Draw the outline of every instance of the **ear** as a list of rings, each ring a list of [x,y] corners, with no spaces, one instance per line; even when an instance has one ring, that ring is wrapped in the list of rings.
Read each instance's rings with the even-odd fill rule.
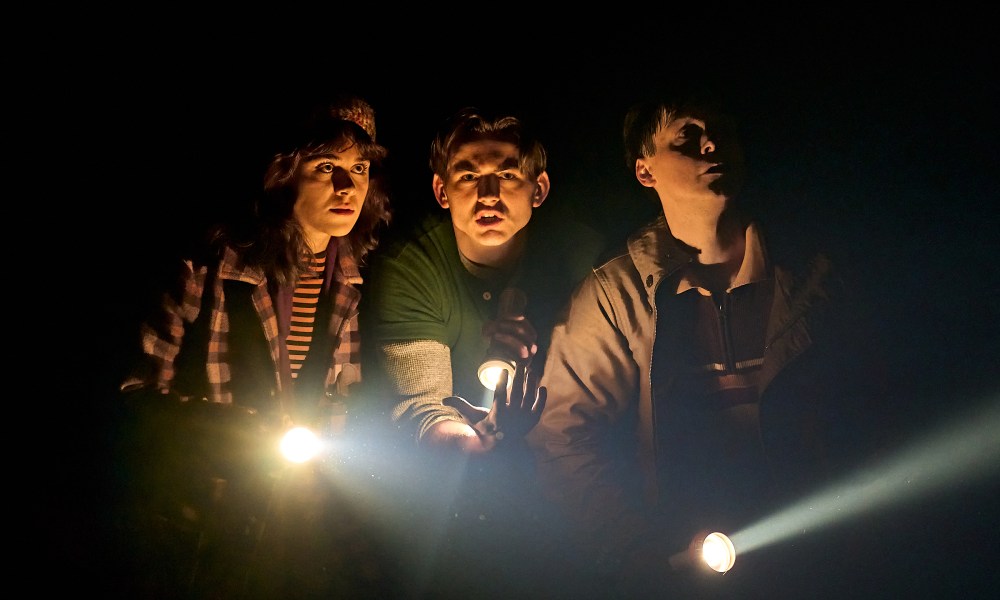
[[[638,181],[645,187],[653,187],[656,181],[654,175],[649,170],[643,159],[636,159],[635,174]]]
[[[432,181],[432,186],[435,198],[440,206],[445,209],[449,209],[449,205],[446,193],[444,189],[444,180],[438,175],[434,173]]]
[[[550,189],[550,179],[546,171],[542,171],[537,178],[532,198],[532,206],[536,208],[540,206],[547,197]]]

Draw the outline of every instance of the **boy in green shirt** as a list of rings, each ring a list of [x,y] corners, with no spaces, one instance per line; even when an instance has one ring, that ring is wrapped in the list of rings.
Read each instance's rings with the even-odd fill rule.
[[[466,597],[470,589],[486,587],[492,597],[518,597],[537,593],[542,561],[530,558],[549,553],[544,502],[534,486],[533,461],[523,441],[545,407],[545,390],[538,387],[543,357],[556,316],[577,282],[590,270],[602,237],[587,226],[540,208],[551,190],[545,149],[513,115],[491,118],[474,109],[462,109],[443,125],[431,145],[432,188],[438,204],[449,213],[432,215],[374,256],[361,316],[369,333],[368,364],[363,368],[373,403],[387,398],[392,425],[404,436],[390,463],[398,474],[386,479],[399,488],[391,494],[401,502],[401,518],[414,546],[411,552],[418,577],[439,594]],[[477,372],[490,347],[514,359],[513,377],[504,374],[493,390],[480,382]],[[523,293],[523,303],[500,309],[512,291]]]
[[[535,394],[542,361],[535,353],[544,351],[555,316],[572,289],[589,270],[600,248],[600,236],[587,226],[567,218],[535,218],[535,211],[547,198],[550,188],[545,147],[528,133],[519,119],[507,115],[492,120],[474,109],[462,109],[444,124],[431,146],[434,198],[449,214],[429,216],[407,236],[374,257],[366,313],[372,327],[378,368],[395,402],[391,414],[395,424],[424,447],[456,447],[469,454],[489,453],[501,439],[521,438],[537,420],[545,399]],[[481,384],[477,372],[491,343],[504,349],[526,373],[524,386],[511,391],[509,409],[487,417],[495,392]],[[499,315],[498,304],[505,289],[523,290],[527,304],[513,314]]]

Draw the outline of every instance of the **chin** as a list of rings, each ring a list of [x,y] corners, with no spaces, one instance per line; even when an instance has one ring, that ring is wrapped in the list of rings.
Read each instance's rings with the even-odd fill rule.
[[[722,178],[709,184],[709,189],[717,195],[727,200],[730,200],[736,196],[742,187],[740,181],[733,179]]]
[[[351,232],[357,221],[355,220],[348,224],[339,223],[326,229],[325,232],[334,237],[342,237],[346,236]]]
[[[476,236],[477,241],[484,246],[500,246],[508,242],[512,236],[506,233],[493,230],[489,231],[483,232]]]

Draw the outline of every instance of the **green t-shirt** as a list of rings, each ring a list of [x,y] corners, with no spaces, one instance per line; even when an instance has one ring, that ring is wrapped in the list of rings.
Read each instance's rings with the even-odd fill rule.
[[[481,334],[485,321],[495,318],[500,293],[507,286],[516,286],[527,294],[526,315],[538,333],[539,354],[533,359],[533,366],[544,365],[544,355],[556,317],[577,284],[591,268],[603,245],[603,236],[585,224],[537,209],[529,222],[526,249],[519,266],[507,277],[500,276],[476,278],[463,266],[448,212],[434,213],[418,224],[411,233],[374,253],[364,296],[365,343],[370,350],[392,341],[434,340],[448,346],[451,352],[453,395],[461,396],[473,404],[487,407],[493,396],[478,381],[477,370],[488,348],[489,339]],[[369,365],[365,377],[374,375]]]

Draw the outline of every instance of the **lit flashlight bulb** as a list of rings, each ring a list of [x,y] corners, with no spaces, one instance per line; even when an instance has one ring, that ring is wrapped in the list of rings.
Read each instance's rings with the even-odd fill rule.
[[[719,532],[715,532],[708,535],[703,542],[701,553],[702,558],[709,567],[718,572],[724,573],[733,567],[735,560],[735,549],[731,540],[725,535]]]
[[[494,390],[499,382],[502,373],[507,370],[508,374],[513,372],[514,368],[511,361],[495,358],[489,358],[482,363],[478,371],[478,375],[481,382],[488,390]]]
[[[684,570],[692,568],[702,568],[706,566],[717,572],[724,573],[733,567],[735,560],[735,547],[728,536],[718,532],[713,532],[702,538],[700,534],[694,539],[687,549],[674,555],[669,558],[669,564],[676,570]]]
[[[319,453],[321,443],[317,435],[312,431],[305,427],[296,427],[289,430],[283,437],[280,443],[280,449],[283,456],[288,460],[294,463],[302,463],[308,461]]]
[[[499,347],[491,343],[484,360],[478,370],[478,376],[483,386],[489,390],[495,390],[504,369],[508,372],[508,377],[512,377],[515,367],[515,357],[510,357],[503,347]],[[498,319],[509,319],[523,314],[527,301],[525,293],[519,289],[510,287],[503,290],[500,295],[498,302]]]

